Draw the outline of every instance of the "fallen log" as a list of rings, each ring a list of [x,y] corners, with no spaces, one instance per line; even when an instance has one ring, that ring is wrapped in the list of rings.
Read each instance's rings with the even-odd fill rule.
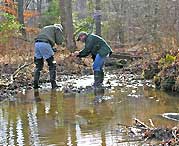
[[[140,56],[132,55],[129,53],[112,53],[110,57],[110,58],[123,59],[131,60],[132,59],[141,59],[144,57]]]

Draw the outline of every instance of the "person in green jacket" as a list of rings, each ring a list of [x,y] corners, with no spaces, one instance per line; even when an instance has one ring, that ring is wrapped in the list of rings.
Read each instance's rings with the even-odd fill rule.
[[[47,61],[49,69],[50,79],[52,89],[54,89],[57,87],[56,80],[56,63],[54,60],[54,51],[53,47],[56,45],[61,45],[63,41],[63,28],[61,24],[55,24],[53,25],[45,26],[38,35],[35,39],[34,56],[34,62],[36,66],[34,72],[34,89],[38,89],[39,87],[39,83],[40,73],[43,68],[44,64],[44,59]]]
[[[101,86],[103,83],[104,77],[104,73],[103,69],[104,63],[106,59],[106,57],[110,56],[112,54],[112,50],[111,48],[103,38],[97,35],[93,34],[89,34],[85,32],[80,32],[78,36],[77,41],[81,41],[81,42],[85,43],[85,46],[81,51],[73,53],[78,57],[85,57],[91,54],[93,61],[94,80],[94,82],[93,86],[96,87]]]

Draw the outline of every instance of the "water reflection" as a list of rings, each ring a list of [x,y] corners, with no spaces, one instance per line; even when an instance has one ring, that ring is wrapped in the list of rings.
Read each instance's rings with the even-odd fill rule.
[[[111,96],[109,96],[105,95],[105,87],[96,87],[98,88],[94,88],[94,96],[95,96],[94,100],[94,104],[98,104],[106,101],[112,101],[110,100],[114,98]]]
[[[102,102],[104,98],[104,95],[105,91],[104,87],[100,87],[98,88],[94,88],[94,94],[95,96],[94,103],[97,103],[95,104]]]
[[[166,120],[161,116],[163,113],[170,112],[174,113],[178,112],[179,99],[154,90],[144,90],[141,88],[135,89],[135,95],[141,95],[137,98],[133,96],[127,96],[131,93],[134,93],[134,89],[125,88],[127,89],[120,88],[114,91],[108,91],[103,88],[97,88],[88,93],[66,94],[62,92],[53,91],[47,92],[41,91],[28,91],[25,93],[20,93],[15,101],[11,102],[4,102],[0,107],[0,145],[42,145],[87,146],[105,146],[118,145],[118,140],[124,139],[125,135],[121,133],[117,123],[129,125],[132,123],[132,118],[136,117],[147,123],[148,119],[152,119],[155,126],[162,125],[176,126],[178,122]]]
[[[36,102],[40,102],[41,101],[40,94],[38,89],[34,90],[34,97]]]
[[[94,94],[88,95],[87,96],[83,95],[77,95],[76,98],[76,129],[77,145],[80,146],[87,146],[92,145],[97,146],[101,145],[102,146],[109,145],[107,144],[113,145],[117,142],[115,138],[111,134],[111,129],[108,129],[107,126],[112,120],[112,118],[114,114],[112,106],[113,105],[108,102],[104,102],[105,100],[105,89],[101,87],[102,88],[95,88],[94,90]],[[112,143],[111,139],[112,140],[114,141]]]

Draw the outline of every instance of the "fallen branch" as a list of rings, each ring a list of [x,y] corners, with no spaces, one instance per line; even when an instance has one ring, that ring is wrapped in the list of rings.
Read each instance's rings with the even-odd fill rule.
[[[135,124],[135,125],[140,127],[143,128],[147,129],[151,129],[151,128],[139,120],[140,119],[134,118]]]
[[[21,66],[11,75],[11,79],[13,79],[14,81],[14,79],[18,74],[21,70],[28,66],[33,64],[33,62],[29,62],[31,63],[26,63]]]
[[[6,81],[3,81],[3,79],[0,83],[0,88],[9,86],[9,85],[13,83],[15,78],[16,78],[20,71],[26,67],[28,67],[28,66],[33,64],[33,62],[29,62],[31,63],[26,63],[21,66],[17,69],[16,69],[14,73],[10,75],[10,77],[9,81],[4,80]]]
[[[144,140],[140,139],[135,139],[137,140],[133,139],[129,139],[131,140],[119,140],[118,143],[133,142],[140,142]]]
[[[149,119],[149,121],[152,127],[155,128],[154,124],[153,123],[152,119]]]

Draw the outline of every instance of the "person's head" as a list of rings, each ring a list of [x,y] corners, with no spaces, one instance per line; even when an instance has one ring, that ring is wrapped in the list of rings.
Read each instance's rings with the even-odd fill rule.
[[[85,42],[85,41],[87,37],[87,33],[85,32],[81,32],[78,34],[77,41]]]

